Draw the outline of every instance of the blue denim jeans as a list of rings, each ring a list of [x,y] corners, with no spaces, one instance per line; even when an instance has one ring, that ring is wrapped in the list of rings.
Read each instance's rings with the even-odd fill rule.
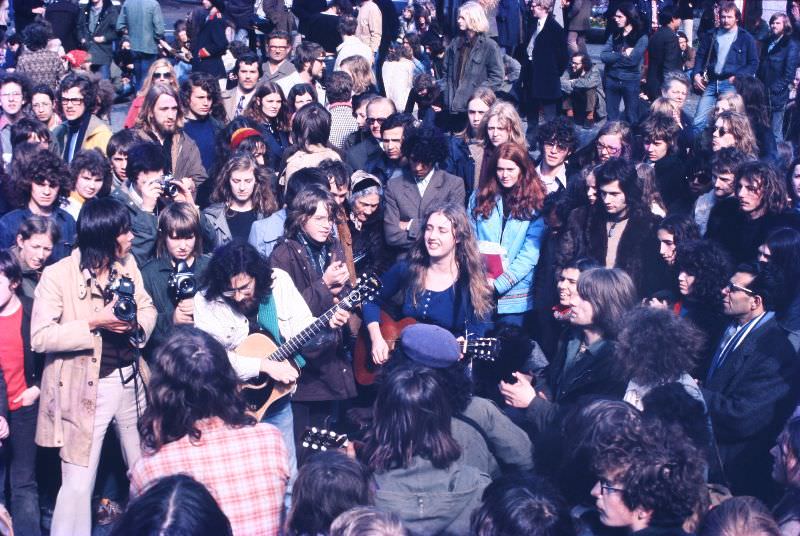
[[[16,534],[37,536],[41,534],[38,490],[35,473],[37,449],[34,440],[38,411],[38,402],[30,406],[22,407],[9,413],[8,419],[10,434],[0,450],[0,483],[5,491],[6,475],[10,480],[10,511],[13,521],[13,527]],[[8,498],[3,491],[4,503],[9,506]]]
[[[141,88],[150,66],[156,59],[156,54],[149,54],[141,52],[133,52],[134,62],[135,86],[137,91]]]
[[[607,120],[612,121],[623,119],[627,121],[631,124],[637,122],[639,114],[639,102],[640,84],[639,80],[621,80],[610,77],[605,77],[604,84],[607,106]],[[625,116],[622,117],[620,111],[620,102],[624,102],[625,108]]]
[[[286,396],[283,400],[277,402],[275,408],[262,418],[262,422],[270,424],[279,429],[281,433],[287,449],[290,473],[290,478],[285,495],[285,507],[287,512],[291,505],[292,488],[297,474],[297,459],[294,432],[294,422],[290,397]]]
[[[731,92],[735,93],[734,85],[725,79],[720,81],[710,81],[703,93],[698,104],[695,114],[694,119],[693,129],[696,135],[700,134],[706,126],[708,121],[709,115],[713,109],[720,95],[724,93]]]

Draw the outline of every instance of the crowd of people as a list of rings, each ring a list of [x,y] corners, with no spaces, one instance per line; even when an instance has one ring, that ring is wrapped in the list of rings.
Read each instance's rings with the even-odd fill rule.
[[[800,156],[800,1],[764,20],[759,2],[610,1],[600,57],[586,47],[598,24],[590,0],[413,1],[398,10],[390,0],[293,0],[204,0],[168,32],[157,0],[0,1],[0,498],[0,531],[22,535],[88,536],[102,529],[113,535],[569,535],[800,536]]]

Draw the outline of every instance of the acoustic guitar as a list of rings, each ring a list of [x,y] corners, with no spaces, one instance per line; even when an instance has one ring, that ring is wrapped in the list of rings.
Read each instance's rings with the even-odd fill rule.
[[[371,351],[371,340],[365,324],[360,331],[356,340],[353,353],[353,368],[356,381],[361,385],[368,386],[374,383],[381,367],[373,361]],[[461,343],[461,350],[465,359],[477,359],[483,361],[494,362],[499,354],[500,350],[500,340],[496,338],[474,338],[467,335]],[[381,332],[391,353],[394,349],[401,333],[408,326],[418,322],[413,318],[407,317],[397,320],[381,309],[379,324]]]
[[[237,354],[248,357],[265,358],[275,361],[289,361],[294,368],[298,368],[292,357],[321,331],[329,326],[329,322],[339,310],[350,310],[363,301],[374,299],[380,289],[380,280],[374,275],[362,277],[351,291],[335,305],[322,314],[312,323],[300,332],[279,346],[264,332],[257,332],[248,336],[235,350]],[[262,372],[259,376],[245,382],[242,388],[248,411],[259,421],[271,405],[277,401],[293,393],[296,389],[296,382],[285,384],[276,381]]]

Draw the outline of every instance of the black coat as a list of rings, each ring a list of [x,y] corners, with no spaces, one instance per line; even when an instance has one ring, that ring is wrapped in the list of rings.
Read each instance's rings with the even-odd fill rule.
[[[794,78],[794,74],[800,62],[800,43],[785,35],[778,42],[769,52],[769,43],[764,43],[758,71],[758,77],[764,84],[767,90],[771,111],[780,111],[786,106],[789,96],[789,87]]]
[[[663,26],[650,37],[648,45],[648,62],[646,82],[646,93],[650,99],[654,100],[661,95],[660,90],[664,80],[664,74],[671,71],[682,71],[681,53],[677,35],[668,26]]]
[[[725,474],[734,495],[755,495],[769,504],[776,497],[774,484],[771,479],[772,458],[769,451],[782,427],[794,408],[798,376],[797,357],[783,330],[774,318],[764,322],[750,333],[738,347],[732,351],[701,389],[707,405]]]
[[[748,219],[744,213],[739,209],[739,204],[735,196],[717,202],[711,211],[706,232],[706,238],[714,240],[724,247],[732,256],[735,263],[749,262],[755,260],[758,253],[758,247],[765,242],[767,237],[772,230],[782,227],[790,227],[800,230],[800,217],[796,213],[768,214],[754,221]]]
[[[665,157],[655,163],[654,168],[657,188],[669,213],[681,212],[686,214],[692,210],[693,200],[686,178],[686,156],[676,153]]]
[[[566,356],[568,339],[571,333],[568,329],[561,340],[554,359],[546,368],[536,382],[537,389],[547,396],[546,400],[537,396],[525,411],[526,420],[535,436],[544,433],[548,437],[561,428],[556,424],[570,408],[583,401],[594,398],[621,399],[624,395],[628,381],[620,376],[614,364],[614,343],[609,341],[604,342],[595,354],[588,353],[566,370]]]
[[[237,29],[248,29],[252,27],[254,13],[254,4],[253,0],[226,0],[225,4],[224,15],[228,18],[235,24]]]
[[[67,0],[60,0],[46,6],[45,18],[52,26],[53,32],[53,36],[61,40],[62,46],[66,52],[79,48],[78,22],[79,14],[79,8],[77,4]]]
[[[646,296],[657,290],[665,289],[669,284],[665,265],[660,255],[660,245],[656,235],[659,219],[647,211],[646,213],[631,215],[620,239],[617,252],[615,267],[622,269],[632,278],[640,298]],[[589,256],[603,264],[606,258],[608,239],[606,224],[607,218],[603,206],[594,206],[594,214],[589,216],[588,235],[586,241]]]
[[[219,79],[226,77],[226,72],[222,58],[228,47],[228,42],[225,32],[225,24],[221,18],[217,17],[206,21],[200,29],[196,38],[191,42],[192,62],[192,72],[205,72],[210,74]],[[201,58],[200,53],[201,48],[208,52],[208,56]]]
[[[91,3],[81,8],[79,15],[78,32],[82,47],[90,53],[93,65],[110,65],[113,59],[113,46],[118,37],[116,25],[119,14],[119,8],[108,2],[101,11],[97,25],[94,31],[90,31],[89,26]],[[104,41],[100,43],[94,42],[94,37],[103,37]]]
[[[523,82],[522,95],[527,99],[555,100],[561,98],[561,91],[560,78],[568,64],[569,58],[566,43],[566,34],[564,29],[552,16],[548,16],[543,28],[536,37],[534,44],[532,57],[528,56],[527,47],[537,25],[531,23],[531,30],[518,48],[517,57],[522,66],[522,73],[520,78]]]

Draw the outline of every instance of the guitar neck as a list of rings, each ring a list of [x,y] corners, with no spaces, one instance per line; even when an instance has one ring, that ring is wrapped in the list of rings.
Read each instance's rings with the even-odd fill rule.
[[[275,361],[283,361],[288,359],[299,352],[301,348],[314,338],[323,329],[329,325],[331,319],[339,310],[350,306],[349,299],[344,299],[340,303],[333,306],[320,316],[315,321],[300,332],[280,346],[275,352],[268,356],[268,359]]]

